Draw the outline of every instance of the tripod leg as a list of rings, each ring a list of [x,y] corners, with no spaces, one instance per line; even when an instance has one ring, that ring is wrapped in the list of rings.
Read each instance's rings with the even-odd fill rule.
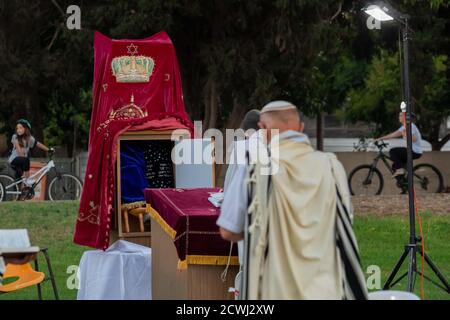
[[[411,247],[409,251],[410,251],[410,262],[408,266],[408,276],[407,289],[409,292],[413,292],[414,290],[414,280],[415,275],[414,275],[416,267],[416,252],[414,247]]]
[[[418,272],[419,275],[424,277],[424,278],[432,283],[439,288],[443,289],[441,290],[447,291],[447,289],[441,284],[437,282],[433,279],[432,279],[426,275],[424,274],[421,273],[423,272]]]
[[[408,272],[405,272],[404,274],[399,277],[392,283],[390,285],[391,288],[395,286],[398,283],[404,278],[408,275]]]
[[[426,262],[430,267],[442,283],[446,289],[447,292],[450,293],[450,286],[446,279],[442,274],[438,268],[433,262],[429,256],[425,253],[424,256]],[[420,251],[421,256],[422,255],[422,251]]]
[[[383,290],[388,290],[391,286],[391,284],[404,261],[410,250],[410,249],[407,245],[403,253],[395,265],[386,282],[383,287]]]

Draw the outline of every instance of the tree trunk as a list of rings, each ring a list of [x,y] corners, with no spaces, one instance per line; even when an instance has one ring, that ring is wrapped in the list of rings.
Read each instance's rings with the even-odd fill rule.
[[[203,126],[203,130],[206,130],[210,128],[215,128],[217,124],[218,112],[218,99],[217,84],[216,80],[210,78],[205,85],[203,90],[204,94],[204,109],[205,107]]]
[[[211,81],[209,78],[205,85],[203,91],[203,99],[204,111],[203,126],[203,130],[206,130],[209,126],[210,110],[211,110],[209,106],[209,101],[210,85]]]
[[[427,138],[431,145],[433,151],[440,151],[440,150],[442,146],[439,140],[439,136],[441,124],[440,122],[436,123],[435,122],[431,122],[427,125],[429,126],[428,134]]]
[[[67,157],[71,158],[72,156],[73,146],[74,148],[74,143],[71,141],[67,141],[66,146]]]
[[[319,112],[316,116],[316,146],[317,150],[323,151],[324,128],[323,117],[323,112]]]
[[[210,101],[210,109],[211,107],[210,113],[208,128],[216,128],[217,124],[218,110],[218,99],[217,88],[217,84],[215,80],[212,80],[211,86]]]
[[[67,154],[70,159],[76,155],[77,143],[77,139],[78,123],[75,121],[72,122],[73,126],[73,142],[70,146],[70,143],[68,143],[67,150]]]
[[[41,106],[40,108],[38,94],[34,92],[32,88],[26,89],[27,94],[24,98],[24,115],[21,117],[24,117],[31,122],[32,130],[32,134],[37,141],[44,143],[43,124]],[[32,149],[32,156],[37,157],[44,157],[45,153],[39,148]]]
[[[73,146],[71,154],[70,153],[69,157],[71,157],[71,158],[75,156],[77,147],[77,125],[78,124],[74,123],[74,129],[73,127],[74,132],[73,141]]]
[[[225,125],[225,129],[234,129],[238,128],[240,124],[243,119],[246,112],[245,108],[238,102],[234,98],[233,104],[233,108],[229,116]]]

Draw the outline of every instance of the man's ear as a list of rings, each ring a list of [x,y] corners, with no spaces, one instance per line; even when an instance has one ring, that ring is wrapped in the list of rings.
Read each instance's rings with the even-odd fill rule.
[[[299,132],[302,132],[303,133],[305,125],[304,122],[300,122],[299,125]]]

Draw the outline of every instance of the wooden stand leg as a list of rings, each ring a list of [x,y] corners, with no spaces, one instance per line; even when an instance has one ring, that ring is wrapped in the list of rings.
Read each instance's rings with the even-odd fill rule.
[[[125,230],[128,234],[130,231],[129,223],[128,214],[128,210],[125,210],[123,211],[124,215],[125,226]]]
[[[139,215],[140,231],[142,232],[146,231],[144,229],[144,216],[143,214],[139,214]]]

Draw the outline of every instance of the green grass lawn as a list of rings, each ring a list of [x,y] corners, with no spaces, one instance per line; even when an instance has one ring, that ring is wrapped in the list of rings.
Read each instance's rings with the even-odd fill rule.
[[[354,227],[357,235],[364,272],[366,272],[369,265],[376,265],[380,267],[382,276],[381,286],[389,275],[404,249],[404,245],[408,243],[409,239],[409,218],[406,216],[395,216],[383,217],[365,216],[355,218]],[[450,279],[450,215],[442,216],[433,215],[429,214],[422,214],[424,238],[425,238],[425,250],[446,277],[448,282]],[[425,299],[450,299],[450,294],[436,287],[425,278],[424,286],[425,290]],[[392,290],[406,291],[406,278],[398,283]],[[437,279],[426,264],[424,274],[437,281]],[[415,283],[415,293],[420,296],[420,277],[418,276]],[[401,275],[406,272],[407,260],[398,274]],[[421,257],[417,254],[418,268],[421,271]],[[366,279],[370,274],[366,273]]]
[[[27,228],[33,245],[48,247],[54,270],[61,299],[75,299],[77,291],[68,289],[66,284],[68,279],[72,274],[67,273],[68,266],[79,264],[82,253],[90,248],[83,247],[73,244],[72,239],[78,206],[78,202],[45,202],[37,203],[12,202],[8,203],[0,203],[0,228]],[[379,266],[381,273],[381,283],[382,285],[401,253],[408,239],[408,218],[403,216],[373,217],[368,216],[362,217],[357,216],[355,220],[355,228],[360,248],[364,271],[371,265]],[[428,253],[450,281],[450,216],[437,216],[426,213],[423,217],[424,222],[425,244]],[[33,287],[25,289],[13,294],[0,295],[0,299],[37,299],[37,290]],[[450,295],[425,281],[425,295],[427,299],[450,299]],[[44,299],[53,299],[50,282],[45,282],[43,290]],[[399,290],[405,290],[407,281],[403,280],[395,288]],[[416,293],[420,293],[420,279],[416,281]],[[41,270],[47,271],[43,259],[40,259]],[[426,268],[425,273],[431,276],[430,270]],[[366,278],[371,274],[366,273]]]
[[[68,290],[66,283],[70,275],[66,273],[69,266],[74,265],[78,265],[83,252],[89,248],[76,245],[72,242],[74,229],[79,202],[71,201],[66,201],[62,202],[12,202],[0,203],[0,228],[28,228],[31,244],[41,247],[48,247],[54,273],[55,273],[59,293],[61,299],[76,299],[77,290]],[[0,295],[0,299],[37,299],[37,291],[35,287],[29,287],[21,290],[15,293]],[[43,284],[43,299],[54,299],[51,283],[48,281]],[[46,265],[43,255],[40,255],[40,269],[47,273]]]

